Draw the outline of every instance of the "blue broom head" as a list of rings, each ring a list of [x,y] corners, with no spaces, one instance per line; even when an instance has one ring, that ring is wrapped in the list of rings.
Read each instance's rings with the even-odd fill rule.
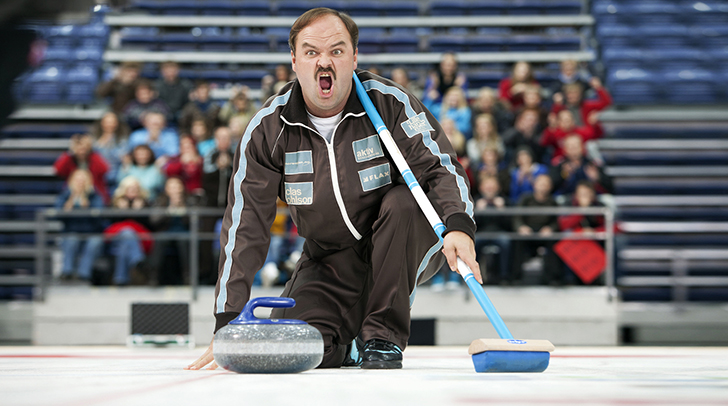
[[[469,349],[476,372],[542,372],[546,370],[549,364],[550,352],[554,350],[553,344],[546,340],[525,340],[503,339],[481,339],[473,341]]]

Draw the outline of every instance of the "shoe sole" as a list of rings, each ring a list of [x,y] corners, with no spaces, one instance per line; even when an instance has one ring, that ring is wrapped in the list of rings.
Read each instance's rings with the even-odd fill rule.
[[[402,361],[364,361],[361,366],[362,369],[402,369]]]

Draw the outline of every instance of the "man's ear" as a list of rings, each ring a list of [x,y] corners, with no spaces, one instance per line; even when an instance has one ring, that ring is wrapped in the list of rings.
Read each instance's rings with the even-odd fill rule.
[[[358,49],[357,47],[354,51],[354,61],[353,68],[354,70],[357,69],[358,61]]]
[[[291,61],[292,69],[295,73],[296,69],[296,58],[293,50],[291,50]]]

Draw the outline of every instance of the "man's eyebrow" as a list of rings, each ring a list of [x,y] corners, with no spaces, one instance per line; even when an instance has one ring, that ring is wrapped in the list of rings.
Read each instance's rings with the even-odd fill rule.
[[[346,44],[346,42],[342,40],[343,41],[340,41],[330,46],[330,48],[335,48]]]
[[[315,46],[306,42],[305,42],[301,44],[302,48],[307,48],[305,47],[311,48],[315,50],[319,49]]]

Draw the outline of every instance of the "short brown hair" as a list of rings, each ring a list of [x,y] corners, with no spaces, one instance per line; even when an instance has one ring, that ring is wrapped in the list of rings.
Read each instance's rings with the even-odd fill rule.
[[[289,35],[289,46],[292,52],[295,54],[295,45],[298,33],[316,20],[327,15],[332,15],[337,17],[342,21],[350,35],[352,43],[353,49],[356,50],[358,46],[358,35],[359,37],[358,27],[351,17],[346,14],[330,8],[321,7],[309,10],[303,14],[296,20],[291,28]]]

